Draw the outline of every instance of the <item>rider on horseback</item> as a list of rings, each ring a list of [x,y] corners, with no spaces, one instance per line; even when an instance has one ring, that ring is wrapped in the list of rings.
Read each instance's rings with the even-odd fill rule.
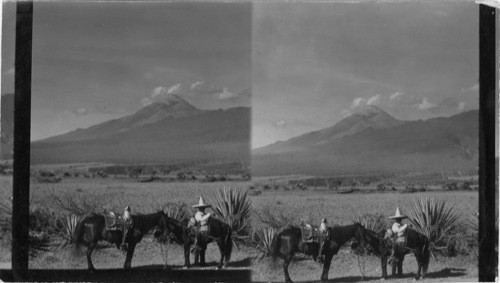
[[[194,205],[193,208],[198,208],[198,212],[196,212],[195,217],[194,217],[197,223],[199,223],[199,227],[196,232],[194,247],[195,250],[200,250],[199,244],[197,244],[201,242],[201,237],[207,233],[208,231],[208,219],[210,218],[211,214],[205,212],[205,208],[210,207],[212,206],[210,205],[205,203],[205,202],[202,196],[200,196],[198,205]]]
[[[126,244],[125,243],[126,238],[132,226],[132,217],[130,212],[131,210],[129,206],[128,205],[125,209],[122,217],[123,221],[123,234],[121,248],[122,250],[126,250],[127,248]]]

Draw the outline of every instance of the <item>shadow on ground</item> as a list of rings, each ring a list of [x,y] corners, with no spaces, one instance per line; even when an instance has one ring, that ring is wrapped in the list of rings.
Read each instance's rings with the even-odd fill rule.
[[[227,269],[219,270],[209,269],[205,270],[187,269],[169,269],[155,268],[159,266],[149,267],[132,268],[131,270],[115,269],[103,269],[92,272],[92,273],[85,270],[29,270],[28,274],[23,275],[22,278],[13,278],[11,272],[4,270],[0,270],[0,275],[8,281],[12,278],[14,281],[59,282],[63,281],[68,282],[84,281],[87,282],[102,282],[106,281],[121,282],[143,282],[164,281],[201,282],[251,282],[251,271],[244,269]]]

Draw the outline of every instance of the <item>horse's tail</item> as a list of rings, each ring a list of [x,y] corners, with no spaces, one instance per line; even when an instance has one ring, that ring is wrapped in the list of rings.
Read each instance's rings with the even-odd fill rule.
[[[429,245],[429,241],[426,237],[425,240],[422,251],[423,263],[423,274],[426,274],[427,272],[430,259],[430,252]]]
[[[226,263],[230,261],[232,252],[233,244],[232,234],[232,230],[229,226],[228,228],[228,232],[226,236],[225,242],[226,250],[225,255],[225,259]]]
[[[275,262],[277,258],[280,253],[281,244],[281,240],[280,242],[282,232],[276,233],[272,240],[271,247],[271,253],[273,261]]]
[[[79,221],[76,226],[75,229],[73,236],[73,238],[75,250],[76,253],[80,252],[80,248],[82,244],[84,244],[85,224],[87,217],[85,217]]]

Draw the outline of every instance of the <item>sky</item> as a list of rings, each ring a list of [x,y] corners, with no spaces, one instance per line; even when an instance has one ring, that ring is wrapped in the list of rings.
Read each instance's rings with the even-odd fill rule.
[[[36,140],[56,135],[134,113],[144,106],[163,99],[170,94],[176,94],[200,109],[216,109],[250,105],[252,8],[249,3],[146,3],[130,2],[110,3],[100,2],[72,3],[35,1],[33,27],[32,106],[32,124],[31,139]],[[2,58],[2,94],[13,93],[15,5],[11,4],[4,7]]]
[[[254,4],[253,18],[252,107],[252,149],[312,131],[331,126],[366,105],[375,105],[399,120],[414,120],[453,115],[465,111],[479,108],[479,76],[478,5],[471,3],[330,3],[259,3]]]

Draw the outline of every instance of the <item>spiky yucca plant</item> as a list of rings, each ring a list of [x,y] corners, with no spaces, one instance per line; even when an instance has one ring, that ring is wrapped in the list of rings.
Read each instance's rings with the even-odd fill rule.
[[[444,243],[445,237],[451,233],[460,217],[459,213],[455,212],[453,204],[447,204],[445,200],[423,197],[419,200],[414,199],[407,210],[410,223],[412,224],[414,229],[428,237],[431,249],[436,249],[439,245]]]
[[[249,225],[249,219],[251,211],[251,203],[249,197],[248,199],[247,191],[239,187],[235,188],[230,186],[224,186],[215,192],[213,201],[211,200],[213,210],[216,216],[229,225],[233,232],[233,240],[239,240],[244,238],[248,235]]]
[[[57,229],[56,234],[65,241],[63,245],[73,244],[74,242],[74,236],[77,224],[80,220],[82,218],[74,214],[70,214],[63,218],[57,220],[56,225]]]
[[[162,208],[163,211],[170,217],[179,221],[180,222],[182,222],[191,217],[192,217],[192,213],[190,209],[187,205],[187,204],[179,202],[180,203],[166,203]]]
[[[268,257],[272,255],[272,243],[273,239],[276,234],[276,230],[274,228],[270,227],[266,227],[259,231],[256,231],[254,236],[254,240],[255,246],[258,250],[262,252],[262,254],[261,258],[266,257]]]

